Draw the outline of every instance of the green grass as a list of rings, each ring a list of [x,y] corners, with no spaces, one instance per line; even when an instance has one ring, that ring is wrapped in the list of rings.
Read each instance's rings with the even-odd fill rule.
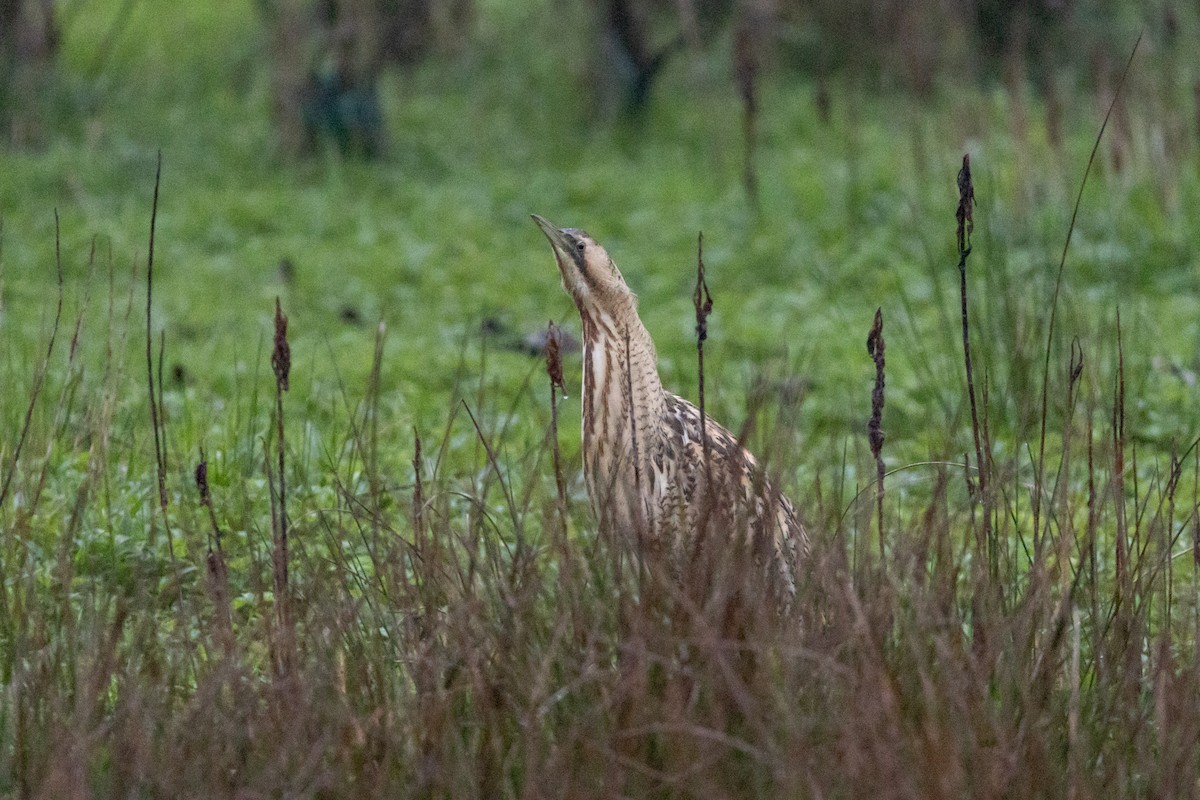
[[[1083,91],[1068,109],[1062,148],[1048,144],[1039,122],[1014,134],[1008,97],[977,85],[946,85],[930,103],[833,84],[833,120],[820,122],[811,84],[781,68],[763,86],[760,152],[761,210],[752,212],[741,190],[740,108],[719,52],[682,59],[666,74],[644,125],[591,119],[573,12],[543,3],[483,4],[476,47],[388,77],[389,149],[381,162],[281,161],[270,131],[265,40],[252,6],[138,4],[98,76],[95,49],[121,3],[89,3],[67,32],[53,133],[44,151],[1,153],[0,469],[9,470],[51,330],[55,300],[55,209],[61,221],[64,315],[0,519],[4,535],[0,635],[0,790],[14,795],[271,796],[1061,796],[1069,791],[1133,797],[1197,791],[1195,453],[1200,417],[1200,227],[1196,132],[1160,149],[1160,131],[1176,129],[1160,52],[1138,56],[1129,103],[1133,134],[1119,170],[1103,143],[1071,241],[1052,352],[1046,481],[1036,484],[1042,365],[1054,279],[1076,192],[1104,110]],[[569,493],[565,521],[555,502],[543,365],[479,335],[487,317],[523,334],[555,321],[579,329],[531,211],[589,231],[608,248],[637,294],[669,388],[696,397],[691,293],[698,231],[716,305],[705,355],[709,412],[737,430],[757,380],[801,380],[808,386],[797,414],[771,396],[750,441],[773,458],[817,541],[795,624],[739,607],[716,587],[693,605],[615,565],[621,548],[594,531],[579,472],[578,357],[570,357],[558,424]],[[952,183],[963,152],[971,152],[980,204],[969,270],[977,380],[987,383],[1002,557],[998,582],[981,573],[972,535],[980,521],[959,469],[909,464],[974,460],[962,365]],[[284,396],[295,617],[280,622],[271,582],[272,516],[263,451],[273,452],[272,316],[277,295],[290,319],[292,389]],[[163,402],[173,554],[159,518],[145,372],[145,267],[155,160],[163,156],[151,329],[165,338]],[[863,346],[876,306],[885,311],[887,346],[886,466],[887,566],[877,563],[869,482],[874,473],[864,438],[874,368]],[[190,477],[203,446],[228,565],[228,595],[205,571],[209,526]],[[1124,353],[1126,473],[1116,474],[1112,427],[1119,309]],[[1029,519],[1033,493],[1056,496],[1044,552]],[[1086,363],[1070,408],[1065,380],[1071,340],[1078,337]],[[413,523],[414,431],[422,438],[423,520]],[[1125,537],[1133,546],[1127,577],[1118,576],[1114,553]],[[227,598],[235,640],[227,650],[218,618]],[[498,457],[493,471],[464,401]],[[1184,456],[1173,488],[1171,453]]]

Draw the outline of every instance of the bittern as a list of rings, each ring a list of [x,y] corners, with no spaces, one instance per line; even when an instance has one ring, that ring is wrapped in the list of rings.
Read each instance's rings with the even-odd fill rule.
[[[604,248],[582,230],[558,228],[537,214],[532,216],[552,245],[563,286],[578,307],[583,333],[582,432],[584,478],[602,528],[635,532],[643,542],[668,543],[679,560],[702,527],[710,534],[728,532],[734,540],[748,542],[777,580],[775,584],[785,602],[794,594],[796,558],[808,549],[808,537],[788,498],[779,492],[752,455],[726,428],[706,417],[707,461],[699,408],[665,389],[659,377],[655,345],[638,315],[636,297]]]

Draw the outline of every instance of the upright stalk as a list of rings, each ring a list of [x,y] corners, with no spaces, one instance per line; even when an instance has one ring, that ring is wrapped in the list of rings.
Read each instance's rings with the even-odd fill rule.
[[[986,461],[981,439],[979,415],[974,382],[969,330],[968,289],[966,267],[967,259],[971,252],[970,236],[973,231],[973,207],[975,201],[968,154],[964,154],[962,167],[958,174],[959,203],[956,214],[959,261],[962,334],[966,380],[971,413],[973,438],[976,458],[978,489],[983,508],[983,521],[977,540],[977,552],[985,553],[989,570],[995,578],[997,568],[991,529],[992,506],[988,483],[990,460]]]

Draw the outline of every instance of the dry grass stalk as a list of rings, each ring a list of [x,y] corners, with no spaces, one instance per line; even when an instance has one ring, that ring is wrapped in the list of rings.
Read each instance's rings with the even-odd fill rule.
[[[152,350],[152,322],[153,272],[158,201],[161,178],[162,155],[160,150],[157,159],[150,225],[146,274],[146,352],[147,385],[150,415],[154,443],[159,509],[167,540],[170,560],[173,570],[180,617],[182,622],[184,595],[182,571],[176,554],[175,539],[168,512],[168,495],[166,487],[167,463],[165,424],[162,414],[162,383],[161,376],[162,352],[165,346],[165,331],[160,334],[160,353],[158,363],[158,386],[156,392],[155,363]],[[154,544],[155,528],[152,515],[150,530],[150,544]]]
[[[159,408],[159,398],[156,394],[154,364],[152,349],[152,307],[154,252],[157,213],[162,161],[160,152],[158,157],[152,206],[146,274],[147,287],[146,298],[146,359],[149,408],[154,441],[159,505],[169,542],[173,539],[167,511],[168,507],[168,498],[166,488],[166,465],[161,430]],[[172,543],[171,548],[173,556],[174,548]]]

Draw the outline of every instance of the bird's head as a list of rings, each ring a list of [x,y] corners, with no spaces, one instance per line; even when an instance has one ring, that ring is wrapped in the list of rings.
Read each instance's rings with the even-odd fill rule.
[[[533,218],[548,239],[554,252],[564,288],[573,298],[580,311],[597,310],[616,316],[635,305],[636,299],[605,249],[582,230],[558,228],[541,216],[534,214]]]

